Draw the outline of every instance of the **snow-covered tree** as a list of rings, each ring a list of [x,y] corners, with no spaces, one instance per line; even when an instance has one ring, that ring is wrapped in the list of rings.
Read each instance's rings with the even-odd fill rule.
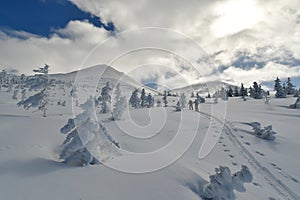
[[[234,91],[234,96],[236,97],[240,96],[240,94],[237,86],[235,86]]]
[[[205,103],[205,98],[204,98],[198,93],[197,92],[196,97],[197,101],[200,103]]]
[[[259,86],[257,82],[253,82],[253,89],[251,86],[250,89],[251,87],[250,92],[250,96],[255,99],[262,99],[263,93],[263,92],[260,85]]]
[[[12,91],[13,84],[11,79],[9,76],[7,83],[7,92],[9,93],[13,92]]]
[[[41,91],[23,101],[18,102],[17,106],[24,106],[22,107],[28,110],[30,108],[36,108],[41,111],[43,112],[43,117],[46,117],[47,106],[49,101],[48,96],[47,88],[46,88]]]
[[[164,91],[164,94],[162,99],[164,104],[164,107],[168,107],[167,93],[167,91]]]
[[[179,100],[176,105],[175,107],[175,111],[179,112],[182,111],[182,105],[180,101],[181,100]]]
[[[158,99],[156,102],[156,106],[159,107],[161,106],[161,99]]]
[[[16,87],[14,90],[13,94],[12,99],[17,100],[18,100],[19,89]]]
[[[59,156],[63,161],[65,163],[72,166],[84,166],[90,164],[98,164],[102,161],[108,158],[112,155],[117,153],[118,143],[114,141],[105,128],[102,124],[98,122],[94,112],[95,105],[94,104],[94,100],[91,96],[85,103],[80,105],[80,108],[84,111],[73,118],[69,119],[66,125],[61,128],[60,132],[67,135],[63,143],[63,148]]]
[[[138,89],[135,89],[132,94],[130,98],[129,102],[133,108],[140,108],[140,101],[141,101],[139,97],[138,96]]]
[[[227,96],[229,97],[233,97],[233,91],[231,87],[230,85],[227,91]]]
[[[227,92],[223,86],[220,91],[220,96],[222,100],[227,101],[228,99]]]
[[[244,184],[245,183],[251,183],[253,178],[253,177],[248,167],[244,165],[242,165],[242,169],[234,174],[232,175],[230,170],[229,168],[224,166],[220,166],[220,167],[215,169],[216,174],[212,175],[210,175],[210,182],[202,188],[200,195],[203,199],[216,200],[235,200],[236,198],[234,193],[234,189],[240,192],[245,191]]]
[[[275,81],[274,90],[275,91],[276,91],[275,97],[278,98],[285,98],[286,96],[285,90],[283,88],[281,84],[281,80],[277,77]]]
[[[241,83],[240,94],[240,96],[244,97],[247,96],[247,89],[245,89],[243,83]]]
[[[77,96],[76,94],[77,90],[75,86],[73,86],[70,92],[70,96],[74,98],[78,97]]]
[[[111,88],[109,82],[107,82],[105,86],[102,88],[101,92],[101,96],[99,97],[97,102],[101,105],[100,113],[109,113],[110,111],[111,98],[110,94],[112,89]]]
[[[42,87],[41,91],[29,97],[25,100],[21,100],[17,105],[22,106],[26,109],[28,109],[32,107],[37,109],[43,112],[43,117],[46,117],[47,106],[49,102],[49,96],[48,91],[53,81],[52,80],[48,80],[48,73],[49,67],[50,66],[46,65],[44,67],[37,69],[32,70],[37,73],[34,78],[37,81],[33,80],[30,85],[30,90],[35,90],[41,87]],[[39,84],[41,85],[36,85]]]
[[[115,103],[114,108],[112,114],[112,119],[115,120],[119,120],[121,119],[125,109],[126,109],[127,105],[126,101],[127,101],[125,96],[122,96],[119,82],[116,86],[115,93]]]
[[[300,95],[300,89],[296,90],[298,89],[295,89],[294,97],[299,97]]]
[[[192,91],[191,96],[192,98],[196,96],[195,95],[194,91]]]
[[[287,80],[286,89],[285,90],[287,95],[291,95],[295,94],[295,86],[291,83],[291,79],[289,76]]]
[[[21,101],[23,102],[26,98],[26,89],[23,89],[21,92],[22,97],[21,95]]]
[[[147,102],[146,98],[145,89],[143,88],[141,92],[141,98],[140,96],[141,103],[141,107],[146,107],[147,106]]]
[[[149,108],[154,106],[154,96],[153,98],[150,92],[146,98],[147,107]]]
[[[181,108],[186,108],[187,103],[187,99],[184,93],[181,93],[179,101],[181,106]]]
[[[218,97],[216,95],[214,98],[214,104],[217,104],[218,102]]]

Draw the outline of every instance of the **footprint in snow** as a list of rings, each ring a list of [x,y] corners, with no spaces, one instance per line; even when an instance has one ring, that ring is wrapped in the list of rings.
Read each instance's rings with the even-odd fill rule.
[[[295,183],[299,183],[300,182],[296,179],[292,177],[291,176],[291,180],[295,182]]]
[[[226,144],[222,144],[223,148],[224,147],[228,146]]]
[[[230,150],[228,149],[224,149],[224,152],[230,152]]]
[[[264,156],[264,154],[258,151],[256,151],[257,154],[261,156]]]
[[[243,139],[244,137],[245,136],[241,136],[239,137]]]
[[[229,156],[230,158],[234,158],[234,156],[230,154]]]
[[[232,162],[232,165],[237,166],[238,164],[234,162]]]
[[[259,183],[253,182],[254,187],[255,186],[259,186],[260,188],[261,185]]]
[[[247,145],[250,146],[251,143],[247,142],[243,143]]]

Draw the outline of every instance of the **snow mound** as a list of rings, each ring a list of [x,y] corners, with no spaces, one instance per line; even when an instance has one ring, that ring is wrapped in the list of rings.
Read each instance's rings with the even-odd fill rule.
[[[245,192],[246,190],[243,184],[252,182],[253,177],[248,167],[244,165],[242,165],[242,169],[234,174],[232,176],[229,168],[224,166],[220,166],[220,167],[215,169],[216,174],[210,176],[210,182],[204,186],[202,190],[200,195],[203,199],[218,200],[232,200],[236,199],[234,192],[234,190],[236,190],[240,192]]]
[[[273,136],[277,133],[274,131],[273,132],[272,125],[269,125],[263,128],[262,130],[261,125],[259,122],[252,122],[251,125],[254,132],[254,135],[260,138],[268,140],[275,140],[275,136]]]

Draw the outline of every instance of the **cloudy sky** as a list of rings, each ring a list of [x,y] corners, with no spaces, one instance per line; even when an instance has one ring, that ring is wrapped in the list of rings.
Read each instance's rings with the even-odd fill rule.
[[[200,62],[206,62],[211,68],[205,68],[199,73],[208,80],[220,79],[238,84],[243,82],[247,85],[254,81],[263,82],[273,81],[277,75],[283,79],[290,76],[299,82],[300,72],[300,0],[294,0],[194,0],[104,0],[9,0],[0,2],[0,69],[16,70],[20,73],[31,73],[32,69],[46,63],[50,65],[52,72],[67,72],[79,69],[82,65],[107,63],[109,58],[122,57],[111,63],[117,70],[128,73],[143,82],[159,80],[163,83],[170,80],[177,81],[179,75],[189,83],[194,83],[200,80],[199,75],[190,68],[194,64],[188,60],[197,57],[198,50],[191,49],[186,45],[191,41],[198,45],[201,50],[199,56]],[[109,48],[133,50],[143,43],[142,41],[132,41],[138,34],[127,35],[121,34],[127,31],[138,30],[144,27],[151,27],[162,28],[161,35],[168,35],[171,43],[178,39],[176,33],[187,38],[182,47],[180,42],[176,42],[177,48],[181,48],[182,52],[189,52],[189,55],[179,55],[180,59],[171,51],[148,50],[132,51],[124,56],[120,56],[125,51],[110,51]],[[144,40],[157,40],[159,34],[150,31],[142,33]],[[92,50],[98,47],[97,56],[89,56]],[[175,31],[172,37],[165,33],[164,29]],[[130,44],[119,41],[130,40]],[[154,44],[160,45],[158,41],[153,41]],[[106,42],[110,44],[101,45]]]

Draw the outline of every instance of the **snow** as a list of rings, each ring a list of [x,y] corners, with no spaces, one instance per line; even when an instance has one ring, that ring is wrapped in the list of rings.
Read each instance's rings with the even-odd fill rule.
[[[49,105],[47,117],[42,117],[42,113],[23,109],[17,106],[17,100],[12,99],[12,93],[8,93],[3,86],[0,92],[0,200],[16,200],[27,199],[34,200],[73,199],[92,200],[96,199],[117,200],[121,199],[126,200],[140,199],[147,200],[159,199],[174,200],[196,200],[201,199],[202,190],[209,184],[211,175],[215,174],[215,168],[222,166],[227,166],[231,174],[240,171],[242,166],[247,166],[252,175],[253,181],[247,174],[244,186],[228,185],[238,189],[233,191],[237,199],[299,199],[300,193],[299,187],[300,176],[298,155],[300,144],[299,125],[300,109],[287,108],[297,100],[293,97],[282,99],[271,98],[268,105],[262,100],[247,99],[246,101],[239,97],[229,98],[227,102],[219,99],[217,104],[213,104],[214,99],[206,99],[205,103],[200,104],[200,112],[184,109],[180,112],[175,112],[174,108],[180,97],[168,97],[168,107],[158,107],[134,109],[128,106],[120,122],[111,120],[111,114],[101,114],[97,113],[97,117],[111,136],[119,143],[121,154],[106,161],[101,165],[78,167],[67,166],[59,160],[60,147],[66,136],[60,133],[60,128],[64,126],[73,115],[70,92],[72,88],[62,84],[56,84],[49,89]],[[258,122],[264,127],[270,125],[277,134],[274,141],[264,140],[253,135],[251,122]],[[125,79],[121,84],[122,95],[126,95],[127,99],[138,85]],[[210,142],[216,139],[216,144],[208,155],[199,158],[199,150],[207,148],[204,143],[207,138]],[[108,81],[113,82],[119,73],[110,70],[99,83],[100,89]],[[117,166],[124,171],[140,170],[149,172],[135,174],[118,171]],[[155,102],[163,97],[147,89],[147,92],[152,92]],[[136,156],[130,152],[140,154],[151,152],[150,157]],[[63,80],[64,76],[71,77],[71,75],[50,75],[51,78],[59,77]],[[66,101],[66,107],[58,106],[57,101]],[[159,154],[155,154],[157,149],[168,147]],[[241,180],[245,171],[236,174]],[[222,118],[226,115],[224,129]],[[26,97],[35,93],[29,92]],[[191,94],[187,90],[184,94]],[[73,72],[72,79],[76,77]],[[150,171],[156,168],[160,170]]]

